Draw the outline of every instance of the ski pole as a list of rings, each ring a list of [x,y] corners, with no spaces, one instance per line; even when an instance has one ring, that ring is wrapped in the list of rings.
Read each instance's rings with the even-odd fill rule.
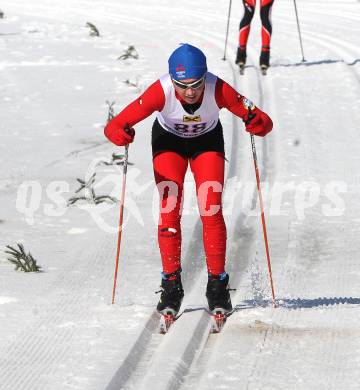
[[[265,247],[267,259],[268,271],[271,289],[273,306],[276,307],[275,296],[272,274],[269,246],[268,243],[267,232],[264,213],[263,199],[262,196],[260,182],[260,176],[258,167],[256,149],[254,135],[250,134],[252,150],[255,172],[259,200],[261,213],[261,217],[263,232]],[[253,115],[250,108],[249,111],[249,120],[252,120],[254,113]]]
[[[228,15],[227,24],[226,35],[225,42],[224,55],[223,59],[225,62],[226,58],[226,54],[227,44],[229,28],[230,17],[231,11],[232,0],[230,0],[229,3]]]
[[[302,43],[302,39],[301,35],[300,26],[298,15],[297,9],[296,0],[294,0],[294,5],[296,17],[298,30],[300,44],[302,55],[302,62],[306,62],[305,58],[304,57],[304,52]]]
[[[125,145],[125,154],[123,168],[122,188],[120,202],[119,224],[118,229],[117,249],[115,265],[114,278],[113,288],[112,295],[112,304],[116,303],[115,302],[115,295],[116,293],[117,279],[119,262],[121,242],[122,237],[123,223],[124,205],[125,197],[126,181],[128,161],[128,153],[129,145]],[[131,130],[127,127],[126,131],[128,132]]]

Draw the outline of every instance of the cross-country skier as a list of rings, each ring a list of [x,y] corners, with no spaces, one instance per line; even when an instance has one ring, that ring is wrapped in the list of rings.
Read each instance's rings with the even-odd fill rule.
[[[260,0],[260,15],[262,26],[261,32],[262,40],[262,45],[259,63],[261,67],[266,69],[269,67],[270,51],[270,43],[272,31],[271,10],[274,0]],[[244,13],[240,23],[239,32],[239,44],[237,52],[236,63],[242,68],[246,62],[246,49],[248,37],[250,30],[250,25],[253,18],[256,5],[256,0],[242,0],[244,7]]]
[[[107,138],[116,145],[122,146],[133,142],[135,133],[133,126],[153,113],[157,112],[152,128],[152,148],[154,176],[160,196],[160,212],[158,228],[158,240],[163,268],[161,284],[162,291],[157,310],[164,313],[169,308],[176,314],[179,310],[184,294],[181,279],[181,207],[185,174],[189,164],[195,180],[199,209],[203,227],[203,241],[206,257],[208,276],[206,295],[210,310],[221,308],[229,312],[232,308],[229,290],[229,276],[225,271],[226,229],[222,212],[221,200],[224,181],[224,149],[223,130],[219,118],[220,109],[225,108],[244,120],[247,132],[264,137],[272,128],[272,122],[268,115],[255,106],[223,80],[207,71],[206,57],[200,49],[188,44],[182,44],[171,55],[168,61],[169,72],[153,83],[144,93],[125,108],[107,124],[104,131]],[[248,108],[252,109],[254,116],[249,114]]]

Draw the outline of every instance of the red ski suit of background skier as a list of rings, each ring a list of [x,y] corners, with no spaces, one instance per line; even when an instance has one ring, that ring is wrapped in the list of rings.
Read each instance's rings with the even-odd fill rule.
[[[164,76],[152,84],[144,93],[125,108],[113,119],[108,123],[104,131],[107,138],[116,145],[124,145],[133,141],[134,136],[125,131],[126,127],[132,127],[155,112],[166,114],[171,106],[177,105],[186,111],[189,116],[184,115],[183,122],[170,131],[166,123],[161,125],[161,116],[155,120],[152,132],[153,166],[155,179],[160,195],[160,215],[158,227],[158,239],[164,274],[172,274],[181,268],[181,229],[180,225],[184,178],[189,164],[195,180],[198,204],[203,227],[203,241],[206,257],[208,272],[214,275],[218,275],[224,272],[226,245],[226,229],[223,216],[221,200],[224,181],[224,152],[222,128],[217,112],[206,113],[215,118],[213,129],[202,134],[204,126],[197,124],[201,121],[199,113],[204,105],[208,105],[208,111],[218,111],[224,107],[247,122],[250,102],[224,81],[208,72],[204,78],[203,87],[195,87],[198,94],[193,104],[185,95],[185,91],[179,89],[169,75]],[[272,122],[268,115],[253,105],[254,119],[247,124],[246,130],[256,135],[265,136],[272,128]],[[195,134],[189,136],[189,128],[195,133],[200,129],[199,135]],[[190,86],[186,91],[189,95],[193,92]],[[211,86],[209,79],[212,80],[213,90]]]
[[[271,14],[271,10],[274,0],[260,0],[260,16],[262,24],[261,34],[262,38],[262,51],[270,51],[270,43],[272,31]],[[250,30],[250,26],[254,13],[256,5],[256,0],[243,0],[244,9],[244,13],[242,19],[240,23],[239,34],[239,47],[246,49],[248,37]]]

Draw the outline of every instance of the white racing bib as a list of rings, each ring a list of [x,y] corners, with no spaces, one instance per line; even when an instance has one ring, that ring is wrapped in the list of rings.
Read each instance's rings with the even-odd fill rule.
[[[218,77],[207,71],[205,81],[205,87],[203,99],[200,108],[192,114],[187,113],[180,102],[175,95],[175,90],[169,74],[166,74],[160,78],[160,80],[165,96],[165,105],[161,111],[157,113],[157,118],[160,124],[165,130],[183,138],[190,138],[197,137],[214,129],[219,119],[219,108],[216,103],[215,96],[215,87],[217,78]]]

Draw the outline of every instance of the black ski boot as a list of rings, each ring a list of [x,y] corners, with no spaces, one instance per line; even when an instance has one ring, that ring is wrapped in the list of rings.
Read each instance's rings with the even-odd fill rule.
[[[237,52],[236,60],[235,63],[241,67],[244,67],[246,62],[246,48],[244,47],[238,47]]]
[[[222,309],[226,312],[232,311],[232,305],[228,286],[229,280],[229,275],[225,272],[219,275],[215,275],[209,274],[208,277],[208,282],[207,286],[206,295],[210,311],[212,312],[216,309]]]
[[[157,310],[161,313],[166,314],[170,310],[175,317],[180,308],[184,295],[181,279],[181,268],[173,273],[169,274],[162,274],[161,290],[161,294],[159,302],[157,306]]]
[[[259,62],[261,70],[265,72],[269,68],[270,52],[269,50],[262,50],[260,56]]]

